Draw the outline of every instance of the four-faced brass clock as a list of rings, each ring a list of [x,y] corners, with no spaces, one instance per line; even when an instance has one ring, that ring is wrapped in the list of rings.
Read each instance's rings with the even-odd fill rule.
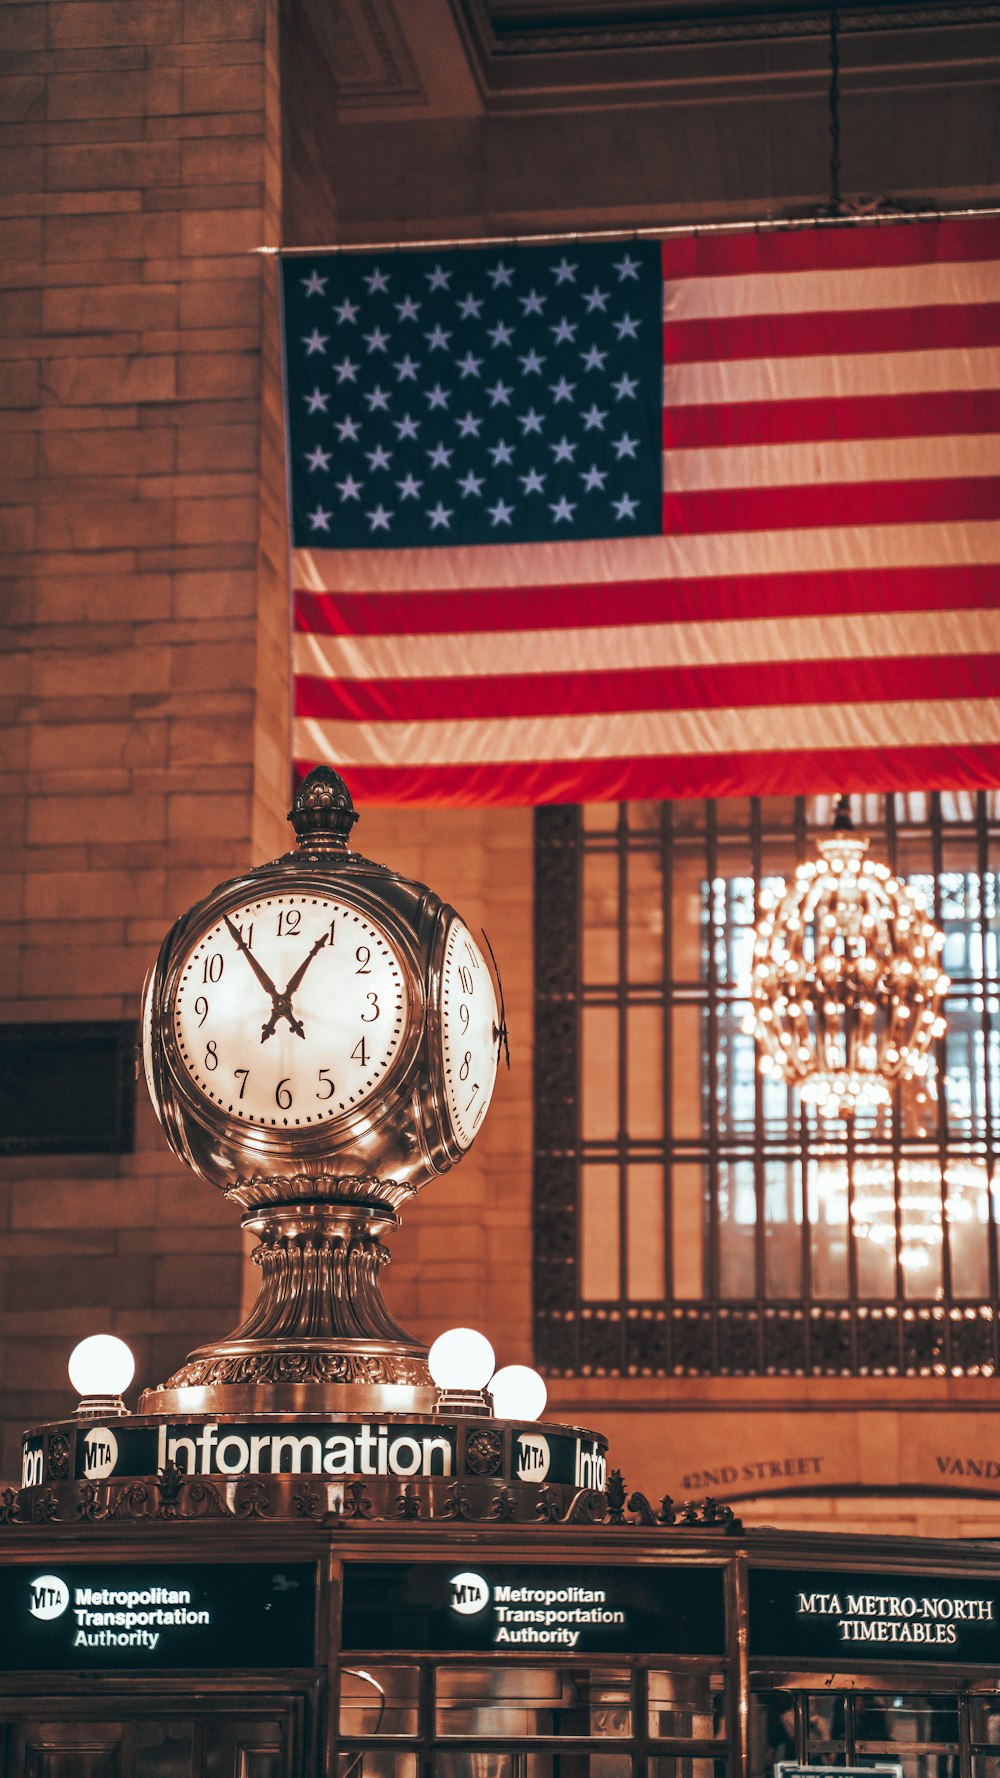
[[[481,1129],[495,1083],[502,1023],[488,963],[461,917],[429,889],[358,855],[347,843],[356,815],[344,782],[328,768],[318,768],[304,781],[291,813],[297,850],[220,886],[182,917],[167,935],[143,993],[143,1052],[147,1083],[166,1136],[179,1157],[243,1208],[245,1227],[258,1236],[263,1295],[246,1324],[222,1346],[195,1355],[173,1386],[260,1381],[280,1356],[289,1379],[351,1380],[343,1340],[368,1333],[366,1378],[375,1382],[413,1380],[415,1346],[392,1322],[377,1290],[377,1270],[386,1255],[378,1240],[402,1202],[463,1157]],[[289,1368],[288,1333],[305,1340],[304,1369]]]
[[[489,1104],[497,1068],[499,1016],[489,967],[466,925],[434,892],[358,855],[346,843],[354,808],[337,807],[338,826],[317,823],[331,808],[316,797],[329,789],[321,767],[299,797],[293,814],[300,849],[215,890],[171,929],[146,987],[143,1019],[145,1066],[151,1094],[169,1139],[182,1158],[245,1205],[276,1199],[275,1181],[303,1172],[343,1182],[362,1174],[378,1177],[383,1201],[398,1201],[456,1162],[475,1138]]]

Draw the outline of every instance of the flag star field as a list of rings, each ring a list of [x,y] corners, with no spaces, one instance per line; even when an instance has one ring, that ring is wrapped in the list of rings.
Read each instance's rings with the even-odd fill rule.
[[[297,546],[389,548],[649,535],[661,524],[661,276],[658,244],[645,242],[472,250],[460,254],[344,254],[324,261],[322,270],[293,258],[283,263],[294,539]]]

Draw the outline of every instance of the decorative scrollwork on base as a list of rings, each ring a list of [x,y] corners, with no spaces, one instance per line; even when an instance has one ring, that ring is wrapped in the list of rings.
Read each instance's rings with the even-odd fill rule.
[[[255,1481],[239,1483],[235,1492],[235,1516],[242,1519],[268,1517],[271,1513],[271,1505],[268,1488],[264,1482]]]
[[[486,1517],[491,1520],[502,1521],[508,1521],[515,1520],[517,1516],[518,1496],[509,1488],[505,1486],[494,1496],[487,1511]]]
[[[536,1517],[544,1522],[557,1523],[561,1517],[562,1510],[559,1498],[549,1487],[544,1486],[540,1489],[536,1507]]]
[[[293,1510],[298,1517],[306,1519],[315,1520],[321,1516],[322,1501],[320,1495],[313,1489],[302,1487],[295,1490],[292,1497],[292,1504]]]
[[[166,1388],[202,1387],[219,1384],[248,1385],[334,1383],[427,1385],[426,1367],[418,1360],[384,1354],[288,1350],[274,1350],[195,1359],[183,1366],[167,1381]]]
[[[614,1468],[610,1473],[607,1484],[606,1494],[608,1509],[608,1519],[611,1524],[621,1525],[625,1523],[625,1511],[627,1491],[621,1470]]]
[[[461,1483],[455,1483],[449,1489],[440,1516],[445,1519],[456,1520],[469,1520],[477,1516],[473,1500],[467,1488]]]
[[[602,1493],[592,1489],[584,1489],[577,1494],[562,1522],[569,1524],[595,1524],[605,1522],[607,1514],[606,1500]]]
[[[466,1446],[466,1467],[471,1474],[479,1476],[492,1476],[499,1473],[503,1462],[503,1442],[501,1437],[491,1431],[484,1431],[473,1434],[468,1438]]]
[[[69,1475],[70,1459],[70,1442],[62,1433],[54,1433],[48,1439],[46,1462],[48,1475],[54,1482],[63,1480]]]
[[[636,1515],[637,1522],[644,1525],[652,1525],[656,1523],[656,1517],[646,1495],[636,1490],[628,1497],[628,1510]]]
[[[346,1488],[342,1512],[342,1516],[347,1519],[371,1520],[375,1515],[373,1504],[368,1494],[364,1482],[353,1482]]]
[[[157,1477],[70,1481],[51,1487],[0,1491],[0,1530],[9,1525],[19,1532],[56,1523],[112,1524],[154,1530],[157,1524],[208,1519],[325,1525],[352,1522],[371,1524],[407,1521],[551,1526],[620,1528],[626,1538],[635,1533],[738,1534],[743,1528],[729,1504],[712,1499],[675,1503],[665,1494],[656,1513],[645,1494],[626,1491],[620,1477],[610,1479],[607,1493],[559,1484],[502,1482],[485,1476],[454,1480],[438,1477],[402,1482],[388,1478],[327,1482],[318,1476],[280,1475],[220,1482],[189,1476],[170,1464]]]

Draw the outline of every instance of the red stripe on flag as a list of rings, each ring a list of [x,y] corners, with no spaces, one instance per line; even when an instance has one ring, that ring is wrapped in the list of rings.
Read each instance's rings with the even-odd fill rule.
[[[975,390],[833,398],[809,398],[773,401],[667,406],[663,418],[663,444],[669,448],[692,448],[852,439],[991,434],[1000,431],[1000,390]]]
[[[669,711],[855,702],[868,703],[990,697],[1000,680],[1000,655],[957,657],[937,656],[918,657],[760,662],[703,668],[669,668],[367,680],[298,676],[295,691],[296,715],[324,720],[371,721],[497,720],[638,711]]]
[[[776,751],[554,762],[523,762],[499,766],[368,767],[344,764],[358,806],[414,804],[426,806],[520,806],[540,803],[700,797],[783,796],[826,793],[988,789],[1000,782],[1000,747],[843,749],[809,753]],[[301,775],[320,760],[311,757],[295,761]]]
[[[670,236],[662,242],[661,263],[664,279],[716,276],[738,276],[761,271],[788,272],[989,260],[1000,256],[1000,217],[920,222],[897,220],[885,225],[851,224],[761,232],[751,231],[729,234]]]
[[[896,309],[846,310],[704,318],[663,323],[664,364],[888,353],[982,347],[1000,343],[1000,304],[992,303],[914,306]]]
[[[663,502],[663,530],[667,535],[818,528],[829,526],[864,526],[972,520],[995,520],[1000,514],[1000,478],[987,476],[940,481],[918,480],[762,488],[723,488],[665,495]]]
[[[990,565],[935,568],[896,568],[763,576],[485,589],[468,592],[356,593],[295,591],[295,626],[300,633],[342,636],[464,634],[692,622],[710,622],[869,612],[991,609],[1000,605],[1000,571]]]

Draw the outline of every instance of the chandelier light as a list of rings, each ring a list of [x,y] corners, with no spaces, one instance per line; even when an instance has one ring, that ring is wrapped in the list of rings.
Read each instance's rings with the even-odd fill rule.
[[[743,1026],[759,1041],[761,1072],[782,1078],[826,1117],[850,1119],[859,1108],[888,1105],[894,1084],[927,1074],[931,1042],[945,1031],[940,1004],[950,982],[938,963],[945,939],[928,918],[924,899],[899,881],[887,866],[867,858],[869,840],[852,832],[847,800],[841,797],[832,835],[818,844],[819,858],[799,864],[792,882],[777,898],[763,891],[754,945],[750,997],[753,1011]]]
[[[849,1193],[845,1166],[821,1162],[818,1187],[831,1223],[846,1224],[850,1201],[850,1221],[854,1237],[897,1256],[905,1272],[920,1272],[939,1262],[945,1224],[952,1230],[983,1228],[990,1222],[989,1183],[985,1162],[968,1159],[953,1159],[945,1165],[931,1158],[902,1158],[896,1175],[890,1159],[872,1159],[856,1162],[853,1173],[853,1193]]]

